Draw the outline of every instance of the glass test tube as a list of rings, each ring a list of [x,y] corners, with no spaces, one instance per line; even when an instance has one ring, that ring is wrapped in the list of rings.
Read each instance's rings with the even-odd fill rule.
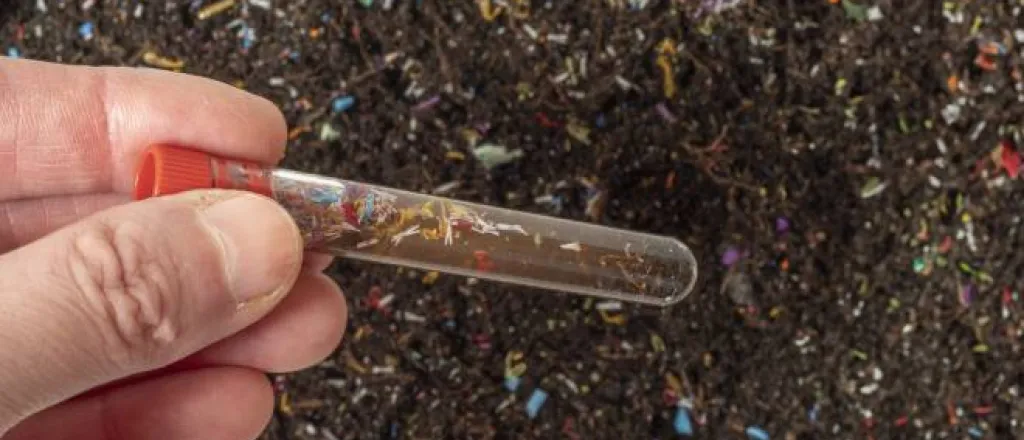
[[[153,146],[143,155],[136,178],[135,199],[139,199],[202,188],[221,188],[254,191],[274,198],[292,215],[303,234],[308,249],[352,259],[441,272],[544,289],[659,306],[672,305],[689,295],[697,280],[697,263],[691,250],[677,239],[445,198],[256,164],[170,146]]]

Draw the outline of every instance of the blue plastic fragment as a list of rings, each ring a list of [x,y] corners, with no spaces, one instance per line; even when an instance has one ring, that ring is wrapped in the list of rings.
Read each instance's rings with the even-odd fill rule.
[[[332,104],[332,110],[337,113],[343,112],[348,110],[354,106],[355,102],[355,98],[351,96],[344,96],[335,99]]]
[[[757,426],[750,426],[746,428],[746,434],[750,440],[769,440],[769,436],[767,432],[763,429]]]
[[[8,57],[13,58],[20,58],[20,52],[16,47],[12,46],[8,48],[6,53]]]
[[[92,23],[92,21],[87,21],[78,27],[78,35],[87,40],[92,38],[92,32],[95,27]]]
[[[975,426],[971,426],[968,430],[969,435],[973,438],[979,439],[983,437],[984,436],[984,432],[979,428]]]
[[[242,44],[243,49],[247,50],[252,48],[254,41],[254,31],[251,27],[246,27],[242,34],[242,41],[241,46]]]
[[[318,187],[314,187],[309,190],[308,197],[315,203],[321,205],[331,205],[340,201],[340,196],[337,192]]]
[[[88,21],[81,24],[78,29],[79,33],[82,38],[88,39],[93,36],[94,28],[94,24]]]
[[[535,418],[540,409],[547,399],[549,393],[539,388],[533,391],[526,405],[526,412],[530,419]]]
[[[363,199],[365,200],[362,218],[360,220],[361,224],[369,223],[372,219],[372,215],[374,210],[374,194],[367,194],[367,196]]]
[[[689,415],[684,407],[678,407],[675,416],[673,424],[676,432],[681,435],[692,436],[693,432],[692,425]]]
[[[505,377],[505,387],[508,391],[513,392],[517,389],[521,382],[522,381],[520,377],[513,376]]]

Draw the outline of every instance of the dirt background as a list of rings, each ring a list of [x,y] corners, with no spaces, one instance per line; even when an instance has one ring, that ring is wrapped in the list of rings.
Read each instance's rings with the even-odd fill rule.
[[[292,133],[286,167],[677,237],[692,247],[702,263],[698,290],[682,304],[662,310],[344,261],[330,270],[348,293],[351,315],[345,341],[328,361],[308,371],[276,378],[278,411],[264,439],[667,439],[671,438],[836,439],[1021,438],[1021,256],[1019,155],[1024,107],[1022,2],[1014,0],[980,2],[919,0],[626,1],[242,0],[206,18],[210,1],[11,0],[0,7],[0,49],[5,55],[82,64],[148,65],[161,57],[184,72],[208,76],[273,99],[287,116]],[[496,158],[479,147],[520,152]]]

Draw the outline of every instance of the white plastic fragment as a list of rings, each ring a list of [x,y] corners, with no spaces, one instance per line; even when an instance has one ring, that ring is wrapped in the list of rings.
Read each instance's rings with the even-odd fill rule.
[[[964,15],[962,11],[958,10],[954,12],[949,10],[944,10],[943,14],[948,21],[952,23],[963,23],[964,19]]]
[[[523,25],[523,30],[528,34],[531,39],[536,40],[538,36],[538,32],[531,26],[527,24]]]
[[[433,194],[438,195],[446,194],[459,187],[461,182],[455,181],[450,182],[444,183],[434,188],[432,192]]]
[[[866,385],[860,388],[860,393],[862,394],[869,395],[874,393],[879,387],[878,383],[874,383],[872,384]]]
[[[561,249],[565,250],[569,250],[577,252],[583,251],[580,243],[578,242],[572,242],[574,243],[569,243],[561,245],[560,246]]]
[[[641,10],[645,8],[649,2],[649,0],[629,0],[630,7],[635,10]]]
[[[987,121],[980,121],[970,133],[969,137],[971,141],[977,141],[981,134],[984,130],[987,125]]]
[[[877,21],[882,19],[883,15],[878,5],[870,7],[867,11],[867,19],[870,21]]]
[[[426,317],[410,312],[402,312],[401,315],[402,319],[409,322],[414,322],[421,323],[426,321]]]
[[[372,374],[394,374],[394,366],[373,366],[371,369]]]
[[[629,90],[635,87],[635,85],[620,75],[616,75],[615,80],[620,87],[624,90]]]
[[[951,103],[944,108],[941,112],[942,116],[947,124],[951,125],[957,121],[960,117],[961,109],[959,105]]]

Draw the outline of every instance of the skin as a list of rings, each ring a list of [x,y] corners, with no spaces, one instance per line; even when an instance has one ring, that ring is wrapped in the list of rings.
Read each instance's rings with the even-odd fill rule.
[[[290,372],[320,363],[341,341],[348,313],[342,291],[323,271],[330,263],[330,257],[303,253],[298,230],[279,206],[262,196],[225,191],[188,193],[132,203],[129,197],[138,153],[152,143],[172,143],[273,165],[283,157],[287,134],[284,118],[271,102],[213,80],[150,69],[79,67],[0,58],[0,348],[0,437],[7,439],[251,439],[263,432],[273,412],[273,392],[265,372]]]

